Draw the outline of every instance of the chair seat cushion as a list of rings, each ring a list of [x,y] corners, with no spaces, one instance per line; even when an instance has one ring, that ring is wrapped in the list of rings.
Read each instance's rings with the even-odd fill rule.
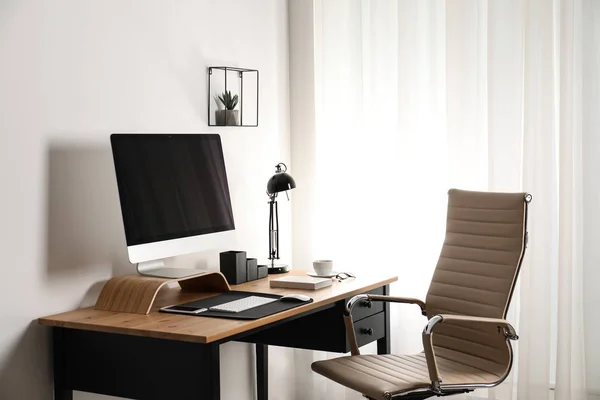
[[[426,389],[431,386],[424,352],[413,355],[369,355],[347,356],[328,360],[313,362],[312,370],[343,385],[377,400],[389,400],[393,395],[420,389]],[[491,373],[437,356],[437,361],[443,384],[493,383],[499,380],[501,373]]]

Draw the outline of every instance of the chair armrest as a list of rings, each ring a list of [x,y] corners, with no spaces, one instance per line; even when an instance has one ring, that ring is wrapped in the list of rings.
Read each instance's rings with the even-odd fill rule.
[[[432,333],[436,324],[444,322],[467,322],[482,323],[491,325],[495,325],[503,329],[506,338],[512,340],[518,340],[518,336],[514,328],[507,320],[498,318],[492,318],[471,316],[447,314],[438,314],[430,319],[424,330],[424,333]]]
[[[513,326],[506,319],[480,317],[460,315],[444,314],[438,314],[430,319],[424,329],[422,335],[425,354],[430,378],[432,382],[432,388],[434,392],[441,393],[441,377],[440,377],[432,341],[432,335],[436,326],[440,323],[447,322],[478,323],[482,323],[497,326],[500,331],[501,328],[506,340],[518,340],[518,336]]]
[[[348,301],[344,315],[344,320],[348,341],[350,345],[352,355],[360,355],[353,324],[352,311],[353,307],[360,302],[364,301],[369,302],[374,301],[393,302],[397,303],[416,304],[420,306],[422,315],[426,315],[425,307],[425,303],[419,299],[411,298],[380,295],[361,294],[353,297]]]
[[[421,300],[415,298],[401,297],[382,295],[359,294],[353,297],[348,301],[346,308],[345,315],[351,315],[352,309],[358,302],[363,301],[371,302],[371,301],[394,302],[394,303],[415,304],[419,306],[421,310],[422,315],[426,315],[426,308],[425,303]]]

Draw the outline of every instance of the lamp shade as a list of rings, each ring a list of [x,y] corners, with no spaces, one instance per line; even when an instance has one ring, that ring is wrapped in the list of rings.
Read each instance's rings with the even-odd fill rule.
[[[267,193],[276,193],[289,190],[295,188],[296,184],[293,178],[288,174],[284,172],[279,172],[274,175],[268,180],[267,187]]]

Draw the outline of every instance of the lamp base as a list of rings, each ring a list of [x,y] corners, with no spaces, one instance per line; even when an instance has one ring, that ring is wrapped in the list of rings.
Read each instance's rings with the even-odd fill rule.
[[[280,274],[289,272],[292,269],[288,266],[290,265],[280,264],[268,264],[267,267],[268,274]]]

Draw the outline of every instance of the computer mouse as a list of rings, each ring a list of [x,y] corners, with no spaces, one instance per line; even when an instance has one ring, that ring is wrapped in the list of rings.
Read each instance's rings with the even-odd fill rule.
[[[307,302],[311,300],[312,299],[308,296],[300,294],[289,294],[282,296],[279,301],[288,302]]]

